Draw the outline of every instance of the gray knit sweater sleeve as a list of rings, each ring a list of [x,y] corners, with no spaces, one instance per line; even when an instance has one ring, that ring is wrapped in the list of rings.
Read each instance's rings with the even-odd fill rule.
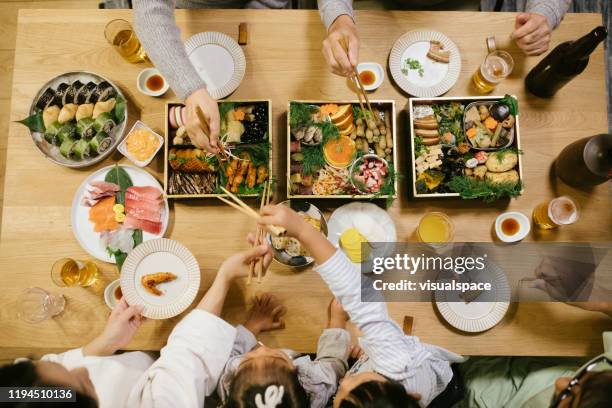
[[[352,4],[352,0],[317,0],[319,12],[322,20],[326,28],[329,29],[329,26],[341,15],[349,15],[354,21],[353,9]]]
[[[133,0],[134,16],[134,25],[136,33],[151,60],[166,79],[180,100],[185,100],[190,94],[199,89],[206,86],[189,60],[182,41],[180,31],[176,23],[174,16],[175,0]]]
[[[555,29],[560,23],[570,6],[572,0],[528,0],[526,6],[526,11],[530,13],[535,13],[543,15],[548,19],[549,24],[552,29]]]

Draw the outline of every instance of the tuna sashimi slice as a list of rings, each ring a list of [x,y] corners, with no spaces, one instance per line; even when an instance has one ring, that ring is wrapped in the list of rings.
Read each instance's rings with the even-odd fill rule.
[[[161,210],[159,207],[156,209],[152,209],[145,206],[128,206],[126,209],[126,215],[128,215],[139,219],[146,220],[154,222],[161,222]]]
[[[132,209],[142,209],[147,210],[153,212],[161,213],[162,203],[161,201],[154,201],[142,200],[134,199],[133,196],[128,194],[126,197],[125,202],[126,212]]]
[[[152,200],[156,200],[161,198],[162,192],[160,189],[152,186],[132,186],[127,189],[127,192],[130,193],[139,198]]]
[[[154,222],[146,220],[139,219],[134,217],[130,215],[127,215],[123,223],[124,228],[135,229],[141,229],[144,231],[157,235],[161,233],[162,226],[162,222]]]

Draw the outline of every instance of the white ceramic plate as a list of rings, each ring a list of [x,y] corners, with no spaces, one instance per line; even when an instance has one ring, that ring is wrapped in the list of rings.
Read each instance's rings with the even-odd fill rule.
[[[103,181],[106,175],[115,165],[111,165],[98,170],[87,177],[79,187],[76,192],[73,200],[71,212],[71,219],[72,229],[76,239],[84,250],[94,257],[105,262],[116,263],[114,257],[109,256],[105,248],[101,245],[100,238],[100,233],[94,232],[93,223],[88,219],[90,207],[82,206],[81,202],[86,192],[87,186],[91,181]],[[129,175],[134,186],[151,186],[159,188],[162,193],[163,189],[157,180],[146,171],[131,166],[121,165]],[[162,229],[160,235],[155,235],[143,231],[143,242],[162,237],[167,229],[169,216],[169,209],[167,199],[164,198],[164,207],[162,211]]]
[[[153,319],[166,319],[177,315],[184,311],[194,301],[200,286],[200,270],[197,260],[189,250],[177,241],[162,238],[145,242],[130,252],[123,266],[120,278],[122,293],[128,304],[139,304],[144,305],[143,316]],[[161,284],[157,288],[164,293],[159,296],[154,295],[145,290],[141,283],[141,276],[159,272],[170,272],[178,276],[176,280]]]
[[[495,299],[506,299],[506,301],[492,302],[478,302],[478,298],[474,301],[469,303],[461,302],[446,302],[446,293],[443,291],[436,291],[434,295],[437,308],[444,319],[451,325],[456,328],[465,332],[482,332],[488,330],[498,324],[504,317],[509,307],[509,303],[511,294],[510,287],[507,278],[499,266],[491,263],[487,263],[489,268],[485,269],[486,273],[496,275],[492,283]],[[484,270],[481,274],[484,278]]]
[[[458,80],[461,69],[461,59],[459,50],[453,41],[440,32],[427,30],[415,30],[402,35],[394,44],[389,55],[389,65],[392,76],[397,85],[408,94],[419,97],[435,97],[446,93]],[[450,51],[450,60],[448,64],[434,61],[426,56],[429,49],[431,40],[436,40],[443,44],[445,50]],[[407,75],[402,72],[404,61],[409,58],[418,60],[423,68],[423,76],[419,75],[418,70],[408,69]]]
[[[370,203],[354,202],[340,207],[333,212],[328,222],[328,238],[335,247],[340,248],[339,240],[343,232],[350,228],[355,228],[360,229],[359,227],[363,222],[375,228],[379,228],[378,234],[384,239],[379,242],[387,242],[392,243],[397,240],[396,229],[393,221],[387,212],[374,204]],[[363,264],[354,263],[359,269]],[[382,255],[379,250],[378,255]]]
[[[202,79],[206,83],[208,91],[213,98],[217,99],[224,98],[231,94],[240,84],[245,74],[246,66],[246,58],[239,44],[233,39],[225,34],[217,32],[205,32],[196,34],[185,41],[185,47],[188,57]]]

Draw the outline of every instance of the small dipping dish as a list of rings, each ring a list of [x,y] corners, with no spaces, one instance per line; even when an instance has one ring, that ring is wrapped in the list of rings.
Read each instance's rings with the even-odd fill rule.
[[[375,62],[365,62],[357,64],[357,69],[362,83],[366,91],[373,91],[379,88],[382,84],[384,80],[384,71],[383,67],[379,64]]]
[[[498,216],[495,223],[495,231],[497,236],[502,242],[511,243],[520,241],[528,235],[530,231],[530,221],[528,217],[519,212],[506,212]]]
[[[112,310],[119,302],[122,296],[120,284],[120,279],[117,279],[108,284],[105,289],[104,293],[104,297],[106,305]]]
[[[169,88],[169,84],[161,74],[156,68],[146,68],[140,72],[137,78],[137,89],[142,93],[149,96],[157,97],[162,95],[167,92]]]
[[[146,167],[153,159],[162,147],[165,139],[139,120],[138,120],[131,129],[119,145],[117,150],[139,167]]]

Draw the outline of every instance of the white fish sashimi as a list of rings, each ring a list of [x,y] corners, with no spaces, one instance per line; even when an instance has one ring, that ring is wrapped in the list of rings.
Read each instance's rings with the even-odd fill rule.
[[[134,248],[133,231],[134,230],[121,227],[113,231],[106,231],[102,233],[100,237],[102,246],[105,248],[110,248],[110,250],[114,252],[119,250],[125,253],[128,253]]]

